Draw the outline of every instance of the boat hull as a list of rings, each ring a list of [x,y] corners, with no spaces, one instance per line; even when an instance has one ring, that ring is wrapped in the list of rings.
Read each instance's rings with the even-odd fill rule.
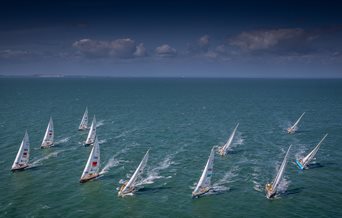
[[[80,183],[84,183],[94,179],[98,177],[99,177],[98,173],[97,175],[94,175],[94,176],[82,179],[80,179]]]
[[[11,169],[12,172],[19,171],[21,171],[27,168],[28,166],[29,165],[24,165],[26,166],[16,167]]]
[[[295,132],[295,130],[290,128],[288,130],[287,128],[287,133],[290,134],[294,134]]]
[[[46,142],[41,145],[42,150],[44,148],[48,148],[53,146],[55,144],[51,142]]]
[[[300,160],[296,160],[296,163],[299,169],[304,170],[305,169],[303,165],[298,161]]]
[[[195,195],[193,192],[192,197],[193,199],[202,197],[202,196],[207,193],[212,189],[209,189],[200,193],[196,193]]]
[[[268,199],[272,199],[276,194],[276,192],[270,193],[266,192],[266,196]]]
[[[225,152],[223,148],[222,147],[219,151],[219,155],[224,156],[226,155],[226,150]]]

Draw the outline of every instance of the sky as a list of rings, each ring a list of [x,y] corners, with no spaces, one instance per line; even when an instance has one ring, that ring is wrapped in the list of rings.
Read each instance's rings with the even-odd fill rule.
[[[62,1],[33,1],[3,0],[0,4],[0,75],[32,75],[51,74],[126,77],[207,77],[272,78],[342,78],[342,4],[335,1],[261,1],[194,1],[190,0],[165,2],[161,1],[82,1],[78,0]]]

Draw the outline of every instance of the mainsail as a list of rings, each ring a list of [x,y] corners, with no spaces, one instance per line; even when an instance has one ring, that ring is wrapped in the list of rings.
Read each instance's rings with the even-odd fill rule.
[[[304,112],[293,125],[289,128],[288,129],[288,133],[294,133],[297,129],[298,127],[297,126],[300,121],[304,115],[306,113]]]
[[[280,182],[282,177],[287,163],[288,155],[292,145],[290,145],[288,149],[281,165],[276,176],[271,185],[271,191],[270,189],[267,193],[267,197],[269,198],[275,195],[276,194],[277,188]]]
[[[148,150],[137,168],[132,176],[128,182],[122,186],[118,194],[120,196],[124,196],[127,194],[131,193],[135,191],[135,184],[138,177],[142,174],[148,160],[149,154],[149,150]]]
[[[87,145],[93,144],[96,136],[96,119],[94,114],[93,120],[91,125],[90,130],[88,134],[88,136],[85,143]]]
[[[203,171],[198,183],[196,187],[192,193],[192,196],[195,197],[203,194],[209,191],[210,189],[211,183],[211,179],[213,172],[214,154],[214,148],[212,148],[211,151],[210,155]]]
[[[100,163],[100,148],[97,137],[96,136],[94,143],[94,145],[92,149],[85,167],[81,177],[80,180],[81,183],[85,182],[91,179],[95,178],[99,175]]]
[[[80,124],[79,126],[79,130],[86,130],[88,126],[88,110],[86,106],[86,108]]]
[[[41,146],[41,148],[46,148],[52,146],[54,143],[54,129],[52,117],[50,117],[50,119],[44,136]]]
[[[312,160],[318,151],[320,147],[321,144],[324,140],[328,134],[326,134],[311,152],[306,156],[302,159],[302,161],[303,165],[302,163],[303,168]]]
[[[220,155],[224,156],[226,153],[233,140],[234,137],[237,129],[239,125],[239,123],[238,123],[233,131],[225,145],[220,149]]]
[[[12,171],[26,168],[28,165],[29,160],[30,146],[29,139],[27,131],[26,131],[15,159],[14,161],[11,169]]]

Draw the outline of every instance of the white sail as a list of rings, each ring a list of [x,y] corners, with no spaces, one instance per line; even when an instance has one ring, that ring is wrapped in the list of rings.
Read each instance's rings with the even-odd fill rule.
[[[135,183],[137,179],[142,173],[145,167],[148,160],[149,154],[149,150],[148,150],[137,168],[134,173],[130,179],[127,183],[121,187],[121,189],[118,194],[119,196],[123,196],[125,195],[133,192],[135,188]]]
[[[94,145],[92,149],[85,167],[83,171],[82,175],[80,179],[80,182],[84,182],[96,177],[99,175],[100,163],[100,148],[97,137],[96,136],[94,143]]]
[[[314,157],[318,151],[320,147],[321,144],[324,140],[328,134],[326,134],[316,146],[309,154],[302,159],[303,167],[305,167]]]
[[[49,147],[53,145],[54,143],[54,129],[52,117],[50,117],[50,119],[44,136],[41,146],[43,148]]]
[[[15,159],[12,166],[12,171],[25,168],[28,166],[30,151],[30,146],[29,139],[27,131],[26,131]]]
[[[304,115],[306,113],[304,112],[293,125],[289,128],[288,127],[288,132],[291,133],[295,132],[297,130],[297,126],[300,121]]]
[[[239,123],[238,123],[233,131],[225,145],[220,149],[220,153],[221,155],[225,155],[234,138],[236,131],[239,125]]]
[[[210,189],[211,183],[211,179],[213,172],[214,154],[214,148],[212,148],[210,155],[203,171],[198,183],[192,194],[193,197],[203,194],[209,191]]]
[[[79,126],[79,130],[86,130],[88,126],[88,110],[86,106],[86,108],[80,124]]]
[[[285,168],[287,163],[288,155],[292,145],[290,145],[288,149],[281,165],[275,178],[272,183],[271,188],[272,186],[272,189],[268,194],[269,197],[273,196],[276,193],[277,189],[278,186],[280,182],[282,177],[285,170]]]
[[[96,136],[96,120],[95,115],[94,115],[92,123],[89,131],[88,136],[85,143],[86,145],[93,144]]]

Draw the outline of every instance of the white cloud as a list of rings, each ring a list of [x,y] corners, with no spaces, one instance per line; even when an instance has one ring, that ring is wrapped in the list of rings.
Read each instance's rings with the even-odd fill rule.
[[[136,50],[134,54],[136,57],[143,57],[147,55],[147,53],[146,48],[145,48],[143,43],[140,43],[136,48]]]
[[[20,58],[31,55],[32,53],[28,51],[24,50],[15,50],[7,49],[5,50],[0,50],[0,58],[6,59],[15,58]]]
[[[111,41],[103,41],[88,39],[82,39],[77,41],[73,43],[73,47],[77,49],[79,52],[88,57],[112,57],[124,59],[138,57],[142,57],[146,55],[146,50],[141,42],[138,46],[135,41],[129,38],[122,39],[118,39]]]
[[[173,57],[177,55],[177,52],[175,48],[173,48],[170,46],[166,44],[164,44],[160,46],[155,49],[155,52],[157,56],[162,57]]]
[[[304,29],[298,28],[288,28],[286,29],[261,30],[247,32],[243,32],[235,37],[230,39],[230,45],[239,47],[240,49],[253,51],[254,50],[259,50],[268,49],[273,47],[287,40],[299,38],[305,35]]]

